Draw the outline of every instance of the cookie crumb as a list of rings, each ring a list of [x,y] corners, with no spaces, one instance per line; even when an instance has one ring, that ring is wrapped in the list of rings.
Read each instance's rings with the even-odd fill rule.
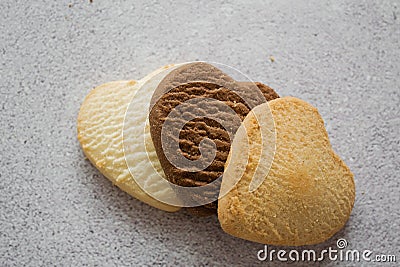
[[[269,58],[272,63],[276,61],[275,60],[274,56],[270,56]]]

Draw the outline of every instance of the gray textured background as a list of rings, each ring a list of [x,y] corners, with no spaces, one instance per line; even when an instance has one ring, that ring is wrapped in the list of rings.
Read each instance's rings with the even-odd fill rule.
[[[282,95],[292,95],[305,99],[318,107],[325,121],[334,148],[354,172],[357,191],[355,207],[346,227],[326,243],[308,247],[320,250],[335,245],[337,238],[346,238],[351,249],[370,249],[377,253],[396,254],[400,262],[399,128],[400,82],[400,1],[386,1],[238,1],[234,2],[196,1],[191,5],[186,1],[93,1],[2,1],[0,5],[1,120],[0,227],[0,266],[43,265],[137,265],[141,264],[194,265],[251,265],[258,264],[256,254],[264,246],[231,237],[221,230],[216,218],[193,218],[185,212],[169,214],[144,205],[111,185],[84,157],[76,138],[76,119],[81,102],[92,87],[111,80],[137,79],[164,64],[194,60],[216,61],[236,67],[254,79],[269,84]]]

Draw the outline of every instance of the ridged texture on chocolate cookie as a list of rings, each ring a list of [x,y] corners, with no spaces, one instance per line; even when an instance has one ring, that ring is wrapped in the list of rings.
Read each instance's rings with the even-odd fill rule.
[[[237,82],[213,66],[205,63],[192,63],[179,68],[171,72],[160,84],[153,95],[149,117],[151,135],[162,167],[168,180],[175,184],[187,187],[202,186],[214,181],[222,175],[224,167],[230,148],[231,141],[229,133],[234,134],[242,121],[252,108],[265,102],[280,97],[273,89],[261,83]],[[177,106],[192,100],[205,98],[214,99],[220,101],[231,108],[235,114],[228,113],[214,105],[198,106],[187,105],[180,113],[200,113],[204,111],[205,117],[196,118],[185,123],[178,136],[167,135],[165,139],[168,142],[162,142],[162,130],[167,117]],[[191,161],[196,161],[202,156],[199,147],[200,142],[206,138],[212,140],[216,146],[216,155],[208,167],[200,171],[188,171],[174,166],[169,159],[176,156],[183,156]],[[198,207],[190,208],[191,212],[201,216],[216,213],[217,201]],[[206,116],[211,113],[223,114],[225,128],[217,121]],[[179,142],[180,151],[166,151],[165,145],[171,142]],[[215,192],[209,192],[212,194],[219,191],[219,184],[215,184]],[[194,199],[202,196],[190,196]],[[207,150],[215,149],[207,146]],[[177,118],[176,123],[182,118]]]

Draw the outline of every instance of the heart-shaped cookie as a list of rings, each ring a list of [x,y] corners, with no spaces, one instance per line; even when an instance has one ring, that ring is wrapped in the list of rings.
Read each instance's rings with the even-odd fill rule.
[[[143,129],[135,129],[141,126],[147,118],[148,110],[148,104],[136,105],[135,108],[141,111],[140,116],[124,121],[125,114],[132,99],[138,91],[145,94],[149,94],[149,100],[156,87],[146,91],[140,90],[141,86],[150,81],[157,75],[171,67],[173,65],[163,67],[153,72],[138,82],[134,81],[119,81],[107,83],[97,87],[91,91],[85,99],[81,107],[78,118],[78,139],[86,156],[93,164],[103,174],[117,186],[132,196],[152,206],[163,210],[172,212],[180,209],[180,207],[168,205],[155,199],[145,192],[151,191],[156,196],[163,196],[159,199],[175,198],[175,194],[173,190],[160,183],[158,177],[164,174],[157,157],[150,136],[149,129],[145,132],[145,136],[147,148],[147,154],[133,151],[129,155],[136,163],[129,169],[125,160],[123,131],[124,127],[129,130],[137,130],[143,134]],[[145,183],[147,186],[144,191],[137,183],[132,175],[139,174],[139,171],[141,176],[146,177]],[[130,145],[143,145],[143,139],[139,138],[129,138]],[[150,158],[153,167],[149,168],[144,168],[142,163]]]
[[[231,139],[241,122],[254,106],[279,97],[273,89],[261,83],[237,82],[214,66],[203,62],[197,62],[183,65],[175,69],[162,80],[155,92],[152,99],[149,119],[151,136],[162,167],[168,180],[173,183],[181,186],[190,187],[202,186],[211,183],[222,175],[230,147]],[[188,160],[194,162],[204,158],[209,164],[202,165],[203,169],[190,169],[188,164],[180,167],[172,161],[181,157],[185,157],[182,161]],[[199,207],[191,208],[192,212],[198,215],[208,215],[216,213],[217,201]],[[176,130],[183,120],[182,129],[178,133],[173,130],[165,130],[168,119]],[[205,145],[204,154],[201,153],[201,144],[206,139],[211,140],[211,144]],[[218,193],[220,184],[216,184],[215,188],[212,188],[209,194]],[[182,115],[183,117],[171,118],[172,111],[176,111],[177,116]],[[205,104],[199,104],[202,99],[211,100]],[[211,159],[213,150],[215,150],[215,158]],[[204,197],[193,195],[192,199]],[[179,146],[172,147],[174,143],[179,143]],[[220,101],[220,106],[212,100]],[[221,117],[215,120],[216,113]],[[199,115],[195,119],[193,114]]]
[[[234,236],[265,244],[297,246],[322,242],[329,238],[344,226],[350,215],[355,200],[355,187],[352,173],[342,160],[333,151],[322,119],[316,108],[301,100],[290,96],[270,101],[257,107],[250,112],[235,136],[225,170],[221,187],[221,197],[218,203],[218,217],[224,231]],[[259,160],[263,158],[273,158],[270,170],[257,172],[258,167],[263,167],[264,161]],[[254,179],[262,181],[256,190],[251,190],[251,184]],[[271,150],[268,141],[275,139],[275,149]]]

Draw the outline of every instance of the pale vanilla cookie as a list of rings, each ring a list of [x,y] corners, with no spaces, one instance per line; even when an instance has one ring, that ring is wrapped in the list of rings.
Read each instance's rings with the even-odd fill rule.
[[[139,153],[131,155],[137,164],[131,168],[131,173],[129,170],[125,159],[123,137],[124,117],[129,104],[142,85],[170,66],[166,66],[159,69],[139,81],[118,81],[107,83],[97,87],[91,91],[85,99],[81,107],[78,118],[78,139],[86,156],[99,171],[121,189],[136,198],[154,207],[167,211],[173,212],[179,210],[180,208],[163,203],[155,199],[142,190],[132,176],[139,171],[145,174],[146,180],[146,191],[150,190],[155,196],[161,196],[161,199],[172,199],[176,197],[174,192],[171,188],[160,182],[159,176],[165,177],[164,173],[158,160],[151,138],[148,127],[147,127],[145,135],[148,156],[150,159],[154,168],[144,168],[142,162],[147,159],[147,155],[143,153]],[[147,118],[148,108],[144,104],[134,108],[143,110],[142,116],[135,118],[130,118],[125,126],[128,130],[136,127],[140,127]],[[143,138],[132,139],[131,137],[130,142],[143,142]],[[149,90],[141,93],[148,93],[150,98],[154,91]]]
[[[338,155],[333,151],[322,119],[316,108],[304,101],[293,97],[286,97],[273,100],[254,108],[245,119],[234,138],[223,177],[221,189],[221,197],[218,203],[218,217],[224,231],[237,237],[265,244],[294,246],[320,243],[331,237],[344,226],[350,215],[355,200],[355,187],[352,173]],[[249,186],[253,179],[261,181],[260,187],[250,193]],[[260,160],[263,154],[273,159],[270,170],[262,164],[268,161]],[[253,176],[258,167],[264,175]],[[262,133],[264,145],[260,142]],[[273,140],[275,135],[275,146]]]

